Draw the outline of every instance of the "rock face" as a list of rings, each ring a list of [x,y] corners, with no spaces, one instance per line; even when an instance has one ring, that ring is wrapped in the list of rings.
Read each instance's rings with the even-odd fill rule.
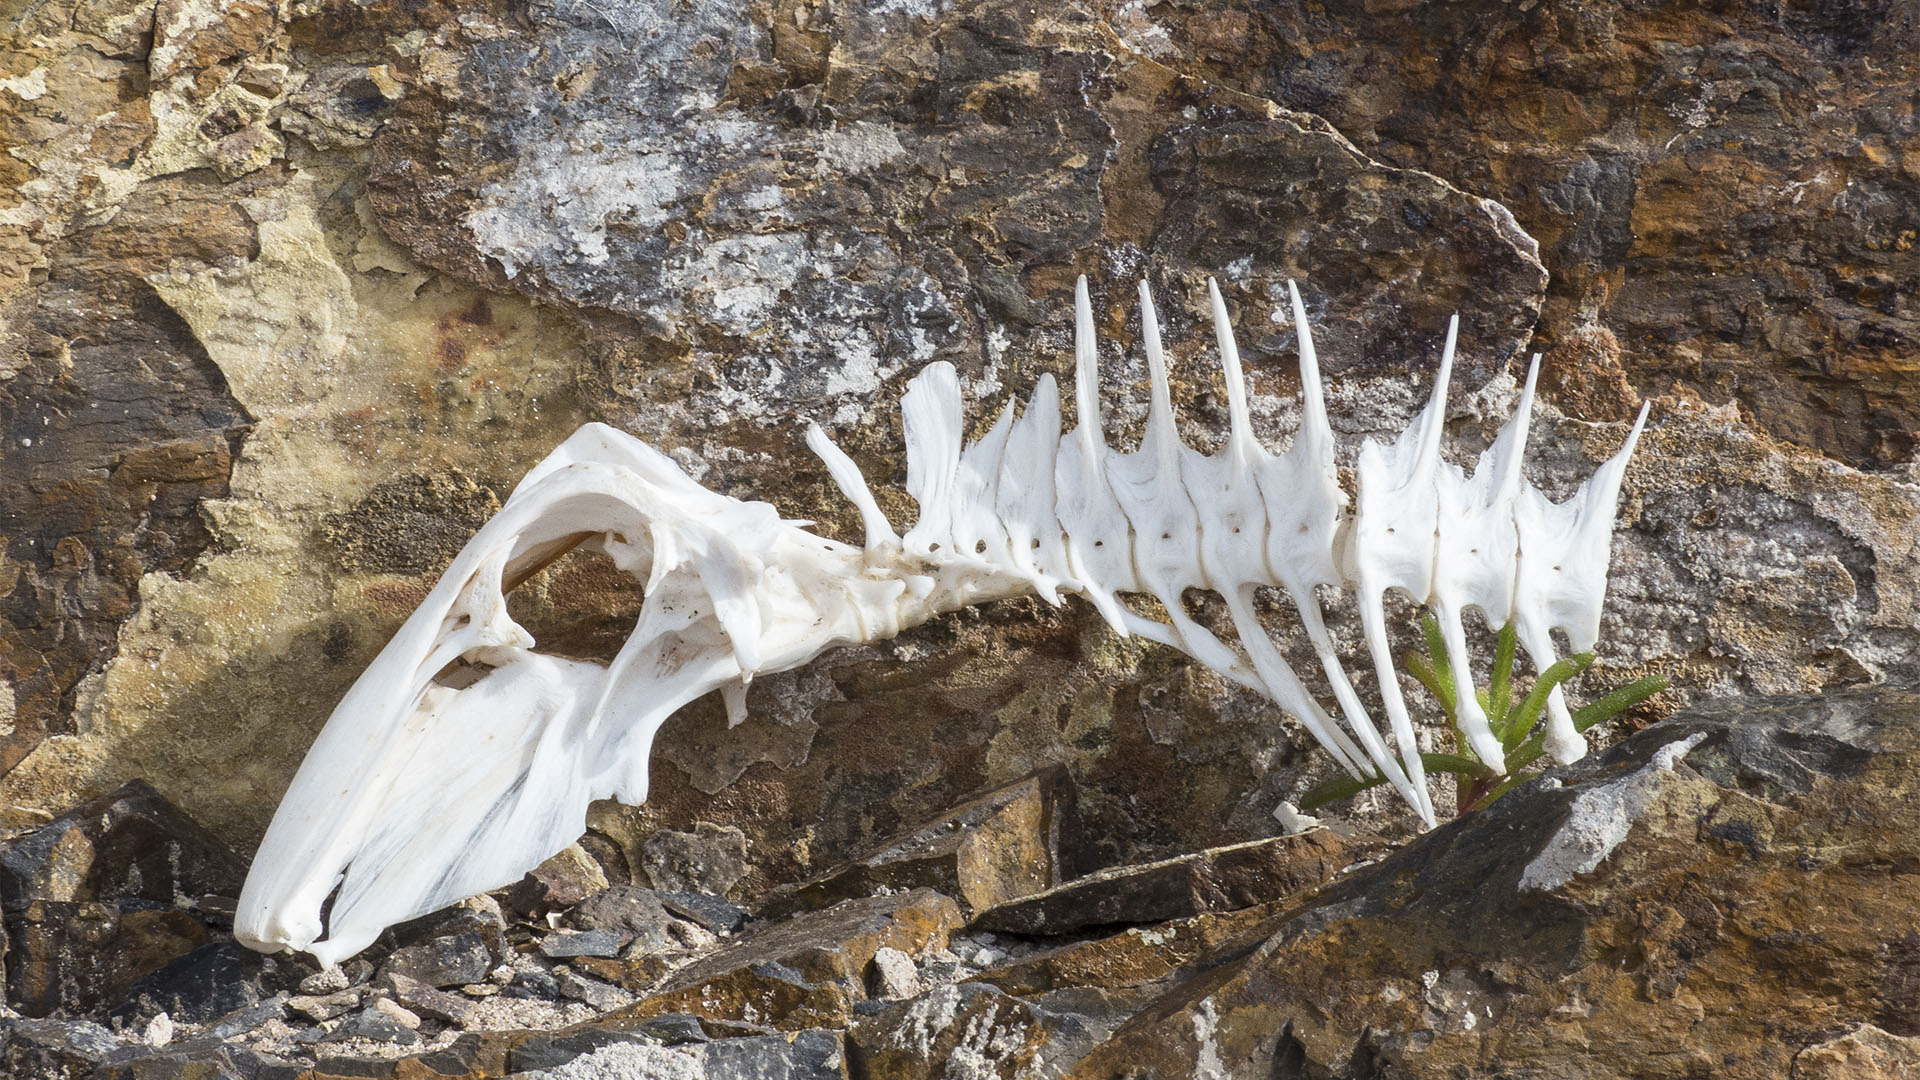
[[[903,465],[896,402],[919,367],[953,361],[982,423],[1008,394],[1069,367],[1064,312],[1076,274],[1093,284],[1109,406],[1123,442],[1138,432],[1142,381],[1129,295],[1149,279],[1174,349],[1177,406],[1189,440],[1212,447],[1226,426],[1200,297],[1216,274],[1239,327],[1259,433],[1273,445],[1291,431],[1296,390],[1284,281],[1299,278],[1345,450],[1399,428],[1424,396],[1448,315],[1463,316],[1462,356],[1448,445],[1469,456],[1490,436],[1528,353],[1546,350],[1535,480],[1557,494],[1616,447],[1645,396],[1654,419],[1628,472],[1599,661],[1581,692],[1652,671],[1674,686],[1613,734],[1724,695],[1920,681],[1920,22],[1911,2],[1700,6],[1085,1],[1034,8],[1005,0],[32,0],[0,14],[0,830],[20,863],[7,897],[9,1002],[23,1011],[97,1014],[141,987],[151,1024],[163,1001],[197,1019],[266,1006],[293,972],[264,970],[221,939],[226,879],[140,862],[141,887],[99,886],[82,866],[125,855],[68,811],[140,780],[208,833],[182,849],[249,851],[322,719],[457,548],[526,470],[582,421],[638,432],[714,488],[854,536],[855,518],[800,440],[817,419],[877,479]],[[1330,767],[1299,731],[1260,700],[1156,647],[1115,638],[1086,607],[1028,604],[957,613],[898,639],[755,682],[739,727],[712,701],[688,707],[661,736],[643,809],[601,805],[588,834],[504,898],[505,918],[611,931],[628,953],[390,972],[432,990],[584,1008],[639,994],[743,926],[864,899],[881,888],[936,890],[963,919],[1025,901],[1103,868],[1184,860],[1178,933],[1154,944],[1111,934],[1033,966],[990,956],[997,992],[940,992],[967,1021],[912,1046],[893,1038],[914,1007],[858,1024],[848,1042],[783,1043],[797,1060],[965,1060],[967,1024],[1020,1013],[1050,1032],[1032,1063],[1093,1045],[1166,976],[1226,945],[1259,895],[1208,886],[1197,853],[1270,841],[1272,813]],[[611,656],[637,612],[637,594],[610,563],[574,555],[517,591],[512,613],[555,652]],[[1806,1028],[1793,1069],[1893,1068],[1911,1025],[1866,1007]],[[1679,924],[1641,899],[1646,927],[1608,931],[1664,965],[1700,950],[1691,921],[1739,875],[1664,886]],[[1220,1059],[1363,1074],[1376,1052],[1298,1025],[1298,1050],[1247,1044]],[[105,1059],[95,1031],[20,1027],[7,1051],[90,1070]],[[839,994],[825,1018],[915,985],[893,959],[807,1000]],[[1167,1016],[1232,1026],[1236,998],[1196,996]],[[1366,1008],[1434,1011],[1434,995],[1493,992],[1437,983]],[[1659,774],[1652,805],[1718,752],[1705,742]],[[959,960],[920,958],[923,995],[956,984]],[[1530,913],[1588,880],[1526,893]],[[877,492],[895,519],[912,517],[898,485]],[[436,1058],[452,1074],[502,1047]]]
[[[1722,701],[1691,709],[1573,767],[1556,769],[1477,812],[1391,850],[1322,830],[1089,874],[969,917],[962,880],[905,891],[859,875],[864,859],[822,879],[873,892],[790,911],[710,933],[631,884],[608,887],[562,916],[582,931],[480,902],[406,926],[343,968],[320,971],[242,951],[214,925],[209,944],[141,982],[120,1003],[67,1001],[47,1019],[0,1018],[0,1062],[15,1076],[127,1077],[666,1077],[997,1078],[1380,1077],[1902,1077],[1920,1070],[1913,898],[1920,871],[1920,691],[1879,688],[1808,697]],[[578,945],[617,924],[652,935],[610,956]],[[1031,782],[977,796],[949,817],[1015,803]],[[1002,870],[1021,866],[1025,844],[1001,844]],[[28,842],[3,853],[11,867],[45,846]],[[1054,835],[1036,822],[1027,840],[1048,849]],[[898,849],[926,831],[915,827],[885,846]]]
[[[1606,755],[1516,791],[1479,818],[1451,825],[1326,889],[1310,904],[1272,919],[1260,947],[1159,1000],[1074,1068],[1075,1076],[1476,1075],[1688,1077],[1821,1075],[1849,1057],[1885,1069],[1919,1066],[1912,912],[1920,858],[1920,693],[1887,690],[1701,707],[1636,736]]]
[[[1908,208],[1920,190],[1912,84],[1920,33],[1910,3],[1787,4],[1775,9],[1598,3],[1573,9],[1472,2],[1383,19],[1378,4],[1216,5],[1179,1],[1151,8],[1166,54],[1191,60],[1213,81],[1321,116],[1380,161],[1434,172],[1507,206],[1535,239],[1553,276],[1543,310],[1542,343],[1572,355],[1550,375],[1569,414],[1619,419],[1632,404],[1624,388],[1734,402],[1756,428],[1847,462],[1878,469],[1912,460],[1920,418],[1913,396],[1917,300],[1909,287],[1920,253]]]
[[[228,921],[244,874],[243,864],[219,841],[140,782],[134,782],[19,838],[0,855],[0,919],[10,943],[6,958],[8,1003],[29,1015],[41,1017],[57,1010],[82,1013],[117,1003],[146,978],[210,941],[210,925]]]
[[[616,422],[668,450],[702,481],[848,534],[854,522],[798,436],[816,418],[877,478],[899,471],[897,392],[926,361],[954,361],[985,417],[1002,395],[1068,366],[1064,303],[1076,273],[1092,276],[1115,423],[1138,429],[1131,279],[1154,282],[1176,351],[1178,404],[1193,441],[1210,446],[1225,419],[1197,299],[1216,274],[1240,327],[1262,436],[1284,440],[1296,412],[1284,280],[1302,281],[1345,444],[1402,425],[1423,393],[1449,313],[1464,317],[1454,436],[1470,452],[1504,411],[1527,351],[1548,348],[1548,384],[1533,440],[1538,477],[1562,486],[1611,451],[1640,395],[1655,396],[1655,420],[1628,480],[1598,683],[1659,670],[1675,687],[1627,725],[1711,693],[1803,691],[1920,675],[1920,497],[1911,478],[1915,275],[1911,22],[1893,8],[1707,12],[1601,3],[1569,13],[1478,2],[1381,18],[1371,7],[1087,3],[1032,11],[1003,1],[721,4],[168,3],[43,1],[0,23],[0,192],[0,804],[21,828],[140,777],[244,852],[337,696],[525,468],[583,420]],[[712,702],[691,707],[663,733],[649,808],[599,811],[581,849],[668,874],[661,888],[740,892],[811,878],[977,791],[1059,764],[1080,786],[1091,866],[1163,857],[1271,834],[1270,809],[1325,776],[1326,764],[1262,702],[1139,641],[1118,641],[1086,610],[1010,603],[760,682],[732,731]],[[568,558],[514,594],[515,617],[567,656],[610,656],[635,612],[633,589],[603,561]],[[681,877],[670,833],[701,837],[701,822],[729,837],[725,886]],[[889,512],[912,513],[898,489],[881,485]]]

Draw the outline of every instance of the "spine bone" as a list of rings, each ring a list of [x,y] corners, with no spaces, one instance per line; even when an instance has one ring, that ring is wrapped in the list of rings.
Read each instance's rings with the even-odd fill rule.
[[[1555,662],[1555,629],[1582,651],[1598,636],[1615,503],[1647,410],[1620,449],[1565,503],[1553,504],[1521,474],[1538,357],[1514,415],[1469,476],[1438,453],[1459,320],[1450,325],[1430,404],[1392,446],[1368,442],[1357,457],[1357,508],[1347,517],[1308,319],[1298,291],[1289,285],[1303,391],[1302,425],[1285,454],[1271,455],[1253,434],[1243,374],[1223,299],[1210,283],[1209,301],[1228,397],[1230,429],[1220,452],[1205,456],[1180,440],[1152,296],[1140,285],[1142,337],[1150,374],[1148,425],[1136,451],[1117,453],[1104,439],[1092,308],[1084,278],[1075,287],[1077,424],[1063,435],[1058,388],[1043,376],[1023,410],[1011,402],[979,441],[965,443],[960,382],[951,364],[933,363],[915,377],[902,401],[908,461],[906,483],[920,516],[903,537],[892,527],[854,462],[815,425],[806,439],[863,519],[863,550],[816,536],[763,503],[747,503],[702,489],[665,456],[615,429],[589,423],[528,474],[344,698],[304,762],[263,840],[239,903],[235,936],[255,949],[305,949],[327,964],[359,952],[387,926],[516,879],[579,835],[591,799],[645,800],[652,736],[679,706],[718,689],[733,723],[745,716],[745,685],[758,674],[794,668],[836,645],[884,640],[943,611],[1018,595],[1084,595],[1114,629],[1175,647],[1291,712],[1351,775],[1379,774],[1429,826],[1436,821],[1413,728],[1390,654],[1383,597],[1396,588],[1435,612],[1448,647],[1463,734],[1483,762],[1502,769],[1500,740],[1475,700],[1462,615],[1475,606],[1495,625],[1511,622],[1538,671]],[[601,551],[646,588],[640,618],[608,665],[543,656],[507,611],[506,592],[575,545]],[[1339,589],[1356,603],[1391,729],[1392,746],[1368,715],[1327,630],[1316,589]],[[1285,590],[1328,680],[1337,710],[1322,706],[1294,672],[1255,612],[1263,587]],[[1586,750],[1558,688],[1548,700],[1547,750],[1564,762]],[[1224,597],[1237,643],[1226,642],[1187,613],[1188,590],[1211,590]],[[1157,597],[1167,623],[1131,611],[1123,594]],[[436,783],[418,782],[419,763],[433,763]]]

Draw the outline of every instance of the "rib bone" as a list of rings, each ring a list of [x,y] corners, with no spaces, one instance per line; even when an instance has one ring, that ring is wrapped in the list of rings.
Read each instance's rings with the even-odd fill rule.
[[[1299,292],[1289,285],[1304,398],[1302,423],[1287,452],[1274,456],[1253,435],[1240,359],[1218,289],[1209,292],[1231,427],[1220,452],[1205,456],[1179,439],[1153,298],[1141,284],[1142,337],[1150,373],[1148,424],[1136,451],[1114,451],[1103,432],[1092,308],[1084,278],[1076,286],[1076,426],[1063,436],[1058,389],[1043,375],[1025,406],[1010,402],[981,439],[965,443],[960,382],[951,364],[932,363],[913,380],[903,400],[909,490],[920,518],[903,536],[888,521],[854,462],[813,425],[806,440],[863,518],[863,549],[818,536],[768,506],[702,489],[665,456],[613,428],[589,423],[528,474],[343,699],[304,762],[263,840],[239,904],[235,936],[255,949],[304,949],[326,964],[359,952],[387,926],[516,879],[577,837],[592,799],[645,800],[653,734],[680,705],[718,689],[737,723],[753,676],[793,668],[838,645],[882,640],[950,609],[1015,596],[1085,596],[1114,629],[1175,647],[1294,714],[1347,772],[1383,776],[1428,826],[1436,820],[1411,721],[1391,659],[1383,597],[1396,588],[1435,612],[1451,652],[1463,733],[1481,760],[1502,769],[1500,742],[1474,700],[1462,615],[1476,606],[1494,626],[1510,621],[1539,671],[1554,663],[1553,630],[1583,650],[1598,636],[1615,504],[1646,410],[1619,451],[1567,503],[1552,504],[1521,471],[1538,357],[1515,413],[1469,475],[1439,454],[1458,319],[1450,326],[1430,404],[1398,440],[1360,449],[1354,514],[1340,487],[1313,343]],[[607,665],[544,656],[506,610],[505,592],[574,545],[602,552],[645,587],[641,615],[619,654]],[[1354,598],[1368,644],[1391,737],[1369,717],[1325,624],[1316,589],[1335,588]],[[1255,613],[1258,589],[1281,588],[1293,603],[1335,698],[1323,704],[1295,674]],[[1558,689],[1549,701],[1548,750],[1563,762],[1586,750]],[[1211,590],[1224,598],[1238,643],[1226,642],[1187,613],[1189,590]],[[1122,600],[1129,593],[1156,597],[1168,621],[1149,620]]]

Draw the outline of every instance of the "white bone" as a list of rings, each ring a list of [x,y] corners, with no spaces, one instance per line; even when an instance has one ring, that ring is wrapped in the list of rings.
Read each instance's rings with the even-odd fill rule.
[[[1469,606],[1512,625],[1539,670],[1554,662],[1554,629],[1585,650],[1598,633],[1614,507],[1646,410],[1619,451],[1564,504],[1551,503],[1520,476],[1537,363],[1515,414],[1469,476],[1438,456],[1458,319],[1451,325],[1431,403],[1391,447],[1368,443],[1359,453],[1357,511],[1347,519],[1305,306],[1290,284],[1303,388],[1303,424],[1285,455],[1270,455],[1253,435],[1239,355],[1217,287],[1209,294],[1231,426],[1221,452],[1205,456],[1179,440],[1157,318],[1144,283],[1139,290],[1151,402],[1144,440],[1134,453],[1116,453],[1102,435],[1098,357],[1085,279],[1075,293],[1077,426],[1063,437],[1058,390],[1043,376],[1018,419],[1010,403],[979,441],[965,445],[959,379],[950,364],[932,363],[912,381],[902,401],[908,459],[906,485],[920,516],[903,538],[893,529],[854,462],[814,426],[806,438],[864,521],[864,550],[815,535],[764,505],[705,490],[663,455],[617,430],[589,423],[526,475],[337,707],[290,787],[261,845],[238,906],[235,936],[254,949],[303,949],[329,964],[361,950],[389,925],[512,881],[577,838],[593,798],[645,799],[652,737],[680,705],[718,689],[732,724],[746,716],[746,684],[758,674],[790,669],[839,644],[884,640],[945,610],[1017,595],[1085,595],[1115,629],[1171,645],[1281,704],[1353,775],[1377,771],[1430,826],[1435,816],[1386,639],[1383,594],[1397,587],[1435,610],[1451,651],[1463,730],[1475,752],[1498,769],[1499,743],[1475,704],[1461,616]],[[507,611],[506,592],[574,546],[600,551],[645,587],[640,616],[619,653],[606,665],[543,656]],[[1356,598],[1399,758],[1364,710],[1324,623],[1317,588]],[[1295,675],[1254,612],[1257,590],[1274,585],[1290,594],[1352,738]],[[1211,589],[1225,598],[1239,644],[1226,643],[1186,614],[1186,590]],[[1585,750],[1559,691],[1549,698],[1547,748],[1562,761]],[[1162,602],[1169,622],[1152,621],[1124,606],[1123,593],[1150,593]]]
[[[1143,343],[1149,365],[1150,401],[1148,420],[1140,447],[1132,454],[1108,454],[1106,471],[1113,495],[1130,523],[1133,537],[1132,562],[1139,588],[1159,599],[1168,615],[1174,637],[1169,643],[1223,674],[1257,691],[1263,687],[1244,660],[1186,613],[1183,598],[1186,588],[1207,587],[1194,548],[1200,532],[1198,516],[1182,480],[1182,459],[1187,448],[1181,443],[1172,413],[1169,378],[1159,336],[1158,319],[1147,283],[1139,285]],[[1129,626],[1146,637],[1151,635],[1129,619]]]
[[[1456,694],[1456,715],[1461,728],[1479,759],[1499,774],[1505,771],[1503,748],[1475,694],[1462,619],[1466,607],[1479,607],[1493,627],[1503,626],[1510,618],[1519,551],[1514,507],[1523,482],[1521,465],[1539,367],[1538,354],[1534,355],[1517,409],[1492,445],[1480,457],[1471,480],[1456,466],[1442,461],[1436,473],[1438,540],[1433,582],[1427,602],[1441,628],[1447,646]]]
[[[1269,500],[1264,499],[1255,472],[1274,463],[1272,457],[1252,434],[1243,375],[1227,309],[1215,283],[1209,280],[1209,302],[1228,395],[1230,424],[1228,439],[1221,452],[1210,457],[1189,450],[1180,462],[1183,481],[1201,515],[1199,565],[1206,584],[1224,597],[1237,634],[1269,697],[1301,721],[1342,766],[1357,778],[1368,771],[1361,763],[1367,756],[1342,732],[1308,691],[1266,633],[1253,610],[1254,594],[1260,585],[1284,585],[1267,566]]]
[[[1131,527],[1108,482],[1106,466],[1110,451],[1105,441],[1100,404],[1097,346],[1085,276],[1076,283],[1076,429],[1062,440],[1056,462],[1056,516],[1065,536],[1065,546],[1073,578],[1080,582],[1087,597],[1115,631],[1128,633],[1131,614],[1114,594],[1118,591],[1141,591],[1133,565]]]
[[[1062,603],[1061,590],[1078,591],[1081,585],[1071,576],[1063,531],[1056,516],[1056,460],[1061,444],[1061,417],[1057,387],[1051,374],[1041,375],[1033,395],[1008,438],[997,487],[997,510],[1006,530],[1012,561],[1040,596],[1056,606]]]
[[[1529,484],[1518,498],[1515,517],[1520,547],[1513,616],[1518,638],[1538,671],[1543,671],[1557,660],[1551,630],[1564,630],[1574,651],[1590,650],[1597,640],[1610,558],[1610,540],[1621,482],[1646,420],[1649,406],[1644,404],[1623,446],[1564,503],[1555,505]],[[1548,726],[1545,747],[1556,761],[1568,764],[1584,755],[1587,743],[1575,729],[1561,689],[1556,686],[1547,699]]]
[[[1357,506],[1350,539],[1349,562],[1357,586],[1360,616],[1376,669],[1381,694],[1422,819],[1431,823],[1434,817],[1420,754],[1394,667],[1385,622],[1384,595],[1391,588],[1403,589],[1416,603],[1425,603],[1431,591],[1436,550],[1438,499],[1435,475],[1458,324],[1457,315],[1450,322],[1440,366],[1429,403],[1414,423],[1389,447],[1370,440],[1361,449],[1357,463]]]
[[[830,439],[817,423],[808,423],[807,444],[828,468],[830,476],[844,496],[854,503],[863,520],[866,548],[870,551],[880,551],[901,546],[901,539],[881,510],[857,465]]]
[[[938,362],[929,365],[909,386],[901,404],[908,463],[906,489],[919,505],[919,518],[903,539],[908,552],[924,557],[953,550],[954,485],[962,447],[962,401],[956,374],[951,364]]]
[[[982,438],[962,450],[954,484],[953,538],[959,555],[972,555],[1003,573],[1015,571],[1017,567],[1011,556],[1009,535],[997,511],[997,493],[1002,471],[1004,454],[1013,425],[1013,405],[1011,401],[1001,412],[996,422]]]
[[[1339,658],[1321,610],[1316,587],[1347,588],[1348,582],[1339,565],[1347,498],[1339,486],[1330,424],[1325,407],[1316,351],[1301,295],[1292,281],[1288,281],[1302,389],[1302,422],[1286,455],[1261,461],[1255,469],[1268,512],[1269,534],[1265,552],[1270,574],[1290,595],[1347,723],[1365,748],[1369,758],[1411,808],[1422,805],[1410,779],[1392,755],[1361,702]]]

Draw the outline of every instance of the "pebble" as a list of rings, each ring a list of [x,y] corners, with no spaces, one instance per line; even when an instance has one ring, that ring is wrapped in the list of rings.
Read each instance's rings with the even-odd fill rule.
[[[378,1011],[402,1026],[410,1030],[417,1030],[422,1022],[420,1016],[389,998],[377,998],[371,1008]]]
[[[337,965],[332,965],[319,972],[302,979],[298,986],[302,995],[315,996],[327,995],[339,991],[346,990],[350,984],[347,974]]]
[[[168,1013],[163,1011],[155,1015],[146,1026],[141,1037],[148,1046],[157,1048],[165,1046],[172,1040],[174,1033],[174,1025]]]
[[[882,946],[873,956],[868,982],[870,996],[877,1000],[896,1000],[917,996],[923,990],[920,974],[912,958],[902,950]]]

